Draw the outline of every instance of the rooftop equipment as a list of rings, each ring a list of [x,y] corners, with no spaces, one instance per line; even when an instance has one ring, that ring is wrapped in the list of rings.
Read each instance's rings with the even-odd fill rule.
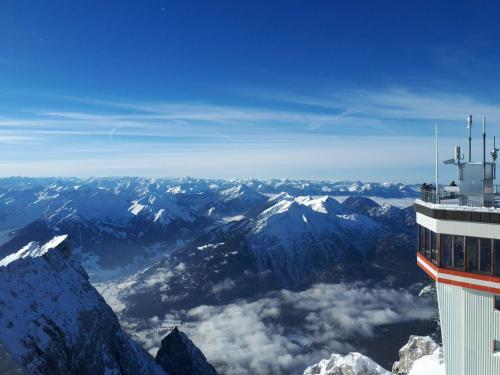
[[[465,200],[472,198],[477,202],[486,207],[491,207],[493,204],[493,181],[496,176],[496,161],[498,154],[498,150],[496,147],[496,142],[494,142],[494,148],[491,154],[493,161],[488,163],[486,160],[486,118],[483,116],[483,157],[481,162],[473,162],[471,150],[472,140],[472,115],[467,116],[467,127],[469,130],[469,162],[463,162],[460,145],[455,147],[455,158],[444,161],[444,164],[454,164],[457,168],[457,178],[459,182],[459,188],[462,199]],[[467,205],[466,201],[460,203]]]

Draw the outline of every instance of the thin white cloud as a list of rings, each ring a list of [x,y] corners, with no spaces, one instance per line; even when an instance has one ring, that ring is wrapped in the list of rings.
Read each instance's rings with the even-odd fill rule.
[[[23,150],[7,149],[0,151],[0,157],[9,163],[0,173],[4,175],[19,174],[66,175],[77,171],[82,175],[117,175],[121,174],[146,176],[253,177],[362,178],[407,181],[410,176],[418,180],[432,175],[433,156],[432,121],[439,118],[443,136],[442,149],[451,151],[454,144],[459,144],[460,129],[451,129],[464,120],[467,111],[489,114],[489,134],[495,134],[500,128],[494,121],[500,117],[499,107],[469,97],[451,94],[425,94],[399,89],[388,90],[354,90],[314,97],[283,95],[272,98],[289,104],[288,108],[231,106],[194,103],[129,103],[97,101],[101,107],[99,111],[27,109],[18,118],[14,115],[0,117],[0,137],[5,137],[3,142],[24,142],[31,145]],[[297,105],[290,107],[292,103],[316,106],[312,109]],[[416,167],[421,171],[415,174]]]
[[[449,122],[465,121],[466,115],[472,113],[476,115],[478,119],[484,115],[494,122],[500,121],[500,105],[471,97],[466,95],[449,92],[423,92],[400,88],[374,89],[342,90],[317,96],[311,96],[286,93],[274,93],[270,95],[260,95],[264,98],[287,103],[292,103],[344,111],[352,117],[364,117],[390,120],[451,121]]]

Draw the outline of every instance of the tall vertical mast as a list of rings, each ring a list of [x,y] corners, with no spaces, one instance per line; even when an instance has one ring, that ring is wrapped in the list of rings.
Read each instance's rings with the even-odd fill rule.
[[[483,115],[483,186],[486,179],[486,119]],[[483,193],[484,191],[484,185],[483,187]]]
[[[436,122],[435,124],[435,171],[436,199],[436,203],[439,203],[439,192],[438,194],[439,186],[439,178],[438,159],[439,155],[438,154],[438,127]]]
[[[467,119],[467,126],[469,130],[469,162],[473,161],[472,160],[471,157],[471,153],[472,135],[471,134],[472,130],[472,115],[469,115]]]

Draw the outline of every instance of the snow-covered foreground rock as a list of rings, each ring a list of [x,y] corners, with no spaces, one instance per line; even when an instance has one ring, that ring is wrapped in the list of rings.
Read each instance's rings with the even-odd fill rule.
[[[323,359],[318,363],[306,369],[303,375],[390,375],[390,372],[384,369],[369,358],[359,353],[352,352],[345,356],[334,354],[328,359]]]
[[[14,254],[0,260],[0,340],[3,344],[5,351],[12,355],[15,362],[31,374],[164,374],[167,372],[152,357],[129,337],[121,328],[116,316],[101,296],[88,281],[88,276],[78,261],[72,256],[65,236],[57,236],[44,245],[34,242],[30,243]],[[175,352],[168,352],[162,356],[162,362],[170,354],[170,361],[182,364],[185,359],[198,363],[205,358],[192,348],[187,354],[175,359]],[[179,341],[180,335],[175,335],[165,339],[178,345],[186,345],[186,337]],[[212,374],[215,372],[199,372],[199,374]],[[194,353],[195,359],[189,356]]]
[[[428,336],[411,336],[407,344],[399,350],[400,360],[393,365],[392,374],[407,375],[445,375],[444,361],[441,348],[433,339]],[[352,352],[345,356],[337,354],[332,354],[330,358],[321,360],[320,362],[309,367],[304,371],[304,375],[390,375],[391,373],[377,364],[371,359],[359,353]]]
[[[410,373],[416,375],[423,374],[421,375],[432,374],[439,374],[436,372],[425,372],[426,366],[430,369],[438,369],[442,358],[441,349],[437,343],[429,336],[411,336],[407,344],[401,348],[399,352],[400,360],[394,363],[392,371],[396,374],[405,374]]]

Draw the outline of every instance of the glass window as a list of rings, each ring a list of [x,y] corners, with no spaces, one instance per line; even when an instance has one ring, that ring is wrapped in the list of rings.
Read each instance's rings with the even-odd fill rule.
[[[480,270],[481,272],[490,273],[491,275],[492,255],[492,243],[491,239],[481,238],[480,241],[480,256],[479,254],[480,262]]]
[[[451,267],[453,263],[452,262],[452,236],[450,235],[445,234],[441,234],[441,252],[442,256],[441,260],[444,267]]]
[[[426,249],[425,253],[427,258],[430,259],[431,259],[431,249],[432,245],[431,244],[432,242],[431,237],[432,231],[426,228]]]
[[[500,353],[500,341],[498,340],[494,340],[493,347],[495,353]]]
[[[454,261],[453,263],[453,267],[463,269],[464,265],[464,237],[462,236],[454,236],[454,250],[453,255],[454,255],[453,259]]]
[[[494,246],[495,256],[494,265],[495,265],[494,269],[494,273],[496,276],[500,276],[500,240],[494,240]]]
[[[425,252],[425,228],[421,226],[419,226],[419,250],[423,255]]]
[[[496,310],[500,310],[500,295],[495,295],[494,298],[494,306]]]
[[[469,271],[478,271],[478,238],[470,237],[466,237],[467,265],[466,269]]]
[[[436,264],[437,264],[437,234],[431,231],[431,261]]]

